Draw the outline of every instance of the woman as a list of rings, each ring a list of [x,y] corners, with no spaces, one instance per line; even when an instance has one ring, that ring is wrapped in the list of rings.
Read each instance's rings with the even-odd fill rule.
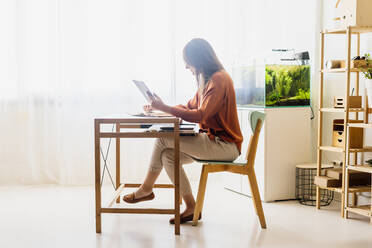
[[[232,80],[223,67],[210,44],[206,40],[197,38],[190,41],[185,47],[183,51],[183,57],[186,65],[186,69],[190,70],[196,78],[198,90],[194,98],[185,105],[169,106],[164,103],[158,96],[152,101],[151,106],[144,106],[145,111],[149,111],[153,108],[173,115],[181,118],[186,121],[199,123],[201,132],[195,136],[180,136],[180,164],[192,163],[194,159],[205,160],[234,161],[240,154],[242,141],[243,140],[238,121],[235,93]],[[142,201],[151,200],[155,197],[152,190],[156,180],[164,166],[169,177],[173,183],[174,175],[174,163],[173,138],[161,138],[156,140],[151,160],[150,167],[144,182],[136,192],[124,196],[124,201],[131,203],[136,203]],[[182,167],[180,167],[180,193],[186,204],[186,209],[181,215],[181,223],[193,220],[193,215],[195,204],[189,181]],[[169,221],[174,224],[174,218]]]

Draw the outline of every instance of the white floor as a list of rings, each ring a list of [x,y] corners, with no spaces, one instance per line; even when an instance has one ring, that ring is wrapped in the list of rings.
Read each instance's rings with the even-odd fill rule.
[[[352,214],[350,219],[346,220],[339,217],[338,206],[337,202],[325,210],[317,211],[312,207],[304,206],[295,201],[263,204],[268,226],[267,230],[261,230],[250,199],[223,189],[221,185],[208,184],[203,220],[196,228],[188,224],[181,226],[181,236],[175,236],[173,226],[168,223],[169,215],[125,215],[103,214],[102,219],[102,234],[95,234],[94,187],[70,187],[48,186],[18,187],[0,187],[0,248],[33,247],[95,247],[99,248],[126,247],[256,247],[323,247],[352,248],[372,247],[372,227],[367,219]],[[139,206],[171,207],[172,192],[164,189],[155,191],[156,198],[154,202],[143,204]],[[110,188],[106,187],[105,192],[110,192]]]

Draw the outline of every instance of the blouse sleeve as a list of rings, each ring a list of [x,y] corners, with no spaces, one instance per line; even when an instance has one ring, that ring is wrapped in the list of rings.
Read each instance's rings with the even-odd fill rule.
[[[195,96],[193,100],[189,101],[188,105],[194,108],[182,108],[177,106],[171,107],[170,112],[173,115],[181,118],[187,121],[197,123],[202,123],[216,114],[220,110],[224,103],[225,91],[220,87],[216,87],[216,83],[210,82],[206,90],[203,95],[202,103],[200,107],[195,106]]]
[[[187,104],[185,105],[180,104],[175,106],[176,108],[185,109],[193,109],[197,108],[198,104],[197,103],[197,96],[198,98],[197,93],[193,98],[189,100]]]

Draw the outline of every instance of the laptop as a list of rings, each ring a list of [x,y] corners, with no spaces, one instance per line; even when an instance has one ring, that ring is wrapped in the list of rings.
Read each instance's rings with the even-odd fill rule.
[[[150,105],[152,101],[155,97],[154,95],[143,81],[136,80],[132,80],[142,94]],[[150,112],[144,112],[136,114],[132,114],[133,116],[146,117],[170,117],[173,115],[159,111],[152,111]]]
[[[199,132],[199,127],[197,124],[193,123],[183,123],[179,125],[180,136],[194,136],[198,134]],[[153,131],[162,132],[173,132],[174,130],[174,125],[170,123],[168,124],[154,124],[150,127],[148,129],[149,132]]]

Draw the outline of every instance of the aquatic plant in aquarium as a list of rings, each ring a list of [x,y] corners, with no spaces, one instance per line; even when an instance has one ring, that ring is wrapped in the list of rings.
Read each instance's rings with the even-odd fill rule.
[[[265,65],[265,106],[305,106],[310,105],[310,65]]]

